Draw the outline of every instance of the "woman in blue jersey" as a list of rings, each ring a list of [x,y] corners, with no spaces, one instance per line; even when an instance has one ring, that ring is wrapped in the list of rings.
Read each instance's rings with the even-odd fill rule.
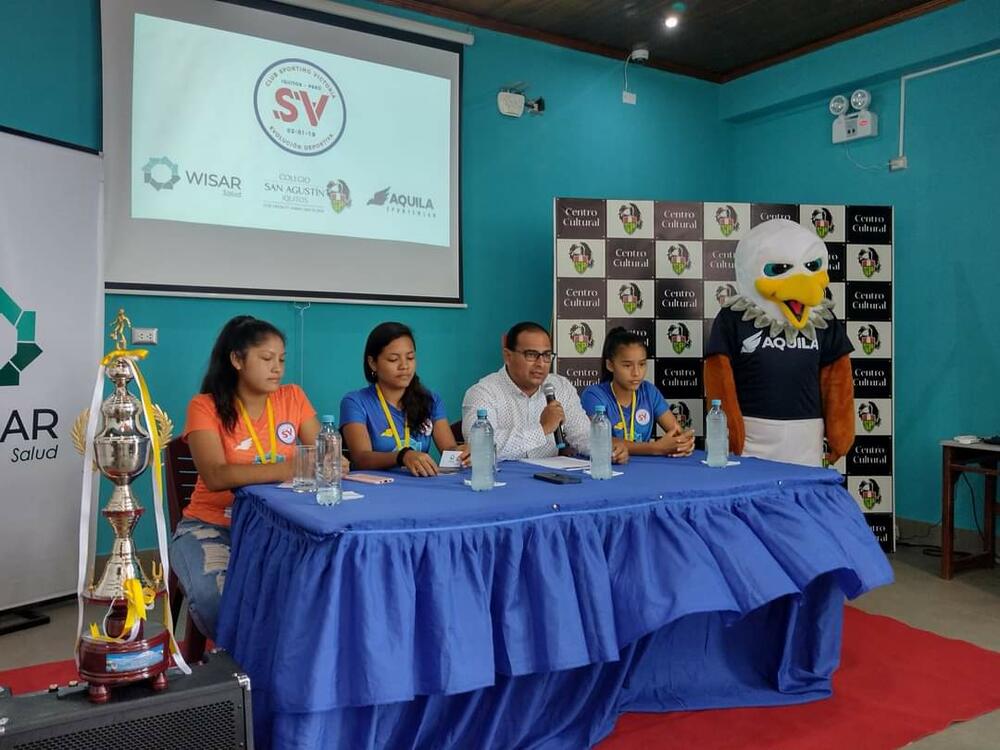
[[[341,426],[353,469],[389,469],[402,466],[416,476],[424,477],[437,475],[438,463],[429,454],[432,442],[440,451],[457,449],[441,398],[422,385],[416,373],[416,358],[414,338],[411,329],[401,323],[387,322],[379,325],[368,336],[363,360],[364,375],[370,385],[366,388],[348,393],[341,401]]]
[[[607,333],[602,355],[604,366],[602,382],[588,387],[581,396],[581,403],[588,415],[593,415],[595,405],[603,404],[611,422],[613,440],[625,440],[630,455],[650,455],[687,456],[693,451],[694,441],[693,432],[682,430],[664,398],[653,384],[645,379],[648,355],[642,338],[618,326]],[[663,435],[654,439],[654,424],[662,427]]]

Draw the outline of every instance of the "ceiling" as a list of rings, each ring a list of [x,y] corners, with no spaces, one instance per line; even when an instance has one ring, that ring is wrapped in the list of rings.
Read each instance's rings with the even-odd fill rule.
[[[623,60],[636,43],[643,42],[649,47],[651,66],[720,83],[808,52],[951,4],[959,0],[686,0],[677,28],[667,29],[664,23],[674,0],[430,0],[380,0],[383,4],[411,9],[465,23],[534,38]]]

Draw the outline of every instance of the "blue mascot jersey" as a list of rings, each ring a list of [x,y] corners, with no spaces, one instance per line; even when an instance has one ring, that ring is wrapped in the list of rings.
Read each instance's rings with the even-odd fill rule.
[[[789,344],[782,333],[774,337],[768,336],[767,329],[755,328],[753,321],[742,321],[742,313],[724,307],[715,319],[705,355],[723,354],[730,357],[739,405],[744,416],[782,420],[823,418],[820,389],[820,370],[853,350],[842,321],[838,319],[829,320],[827,329],[817,329],[817,340],[811,341],[800,333],[793,344]]]

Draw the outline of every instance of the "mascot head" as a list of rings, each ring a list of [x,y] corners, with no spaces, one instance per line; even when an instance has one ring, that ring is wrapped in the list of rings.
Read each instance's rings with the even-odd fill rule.
[[[769,328],[771,337],[783,331],[790,342],[801,332],[812,340],[815,336],[815,328],[827,328],[827,320],[832,319],[831,304],[824,294],[829,282],[828,269],[829,259],[826,245],[817,236],[797,223],[783,219],[775,219],[758,224],[738,243],[735,253],[736,276],[740,294],[729,303],[734,310],[744,311],[744,320],[753,320],[758,328]]]

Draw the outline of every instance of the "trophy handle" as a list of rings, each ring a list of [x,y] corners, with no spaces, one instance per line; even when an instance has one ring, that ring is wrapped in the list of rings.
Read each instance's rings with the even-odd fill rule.
[[[173,437],[173,422],[166,412],[158,405],[153,405],[154,419],[160,446],[162,451]],[[87,408],[80,412],[73,424],[71,431],[71,437],[74,447],[81,456],[86,453],[86,432],[90,410]]]

